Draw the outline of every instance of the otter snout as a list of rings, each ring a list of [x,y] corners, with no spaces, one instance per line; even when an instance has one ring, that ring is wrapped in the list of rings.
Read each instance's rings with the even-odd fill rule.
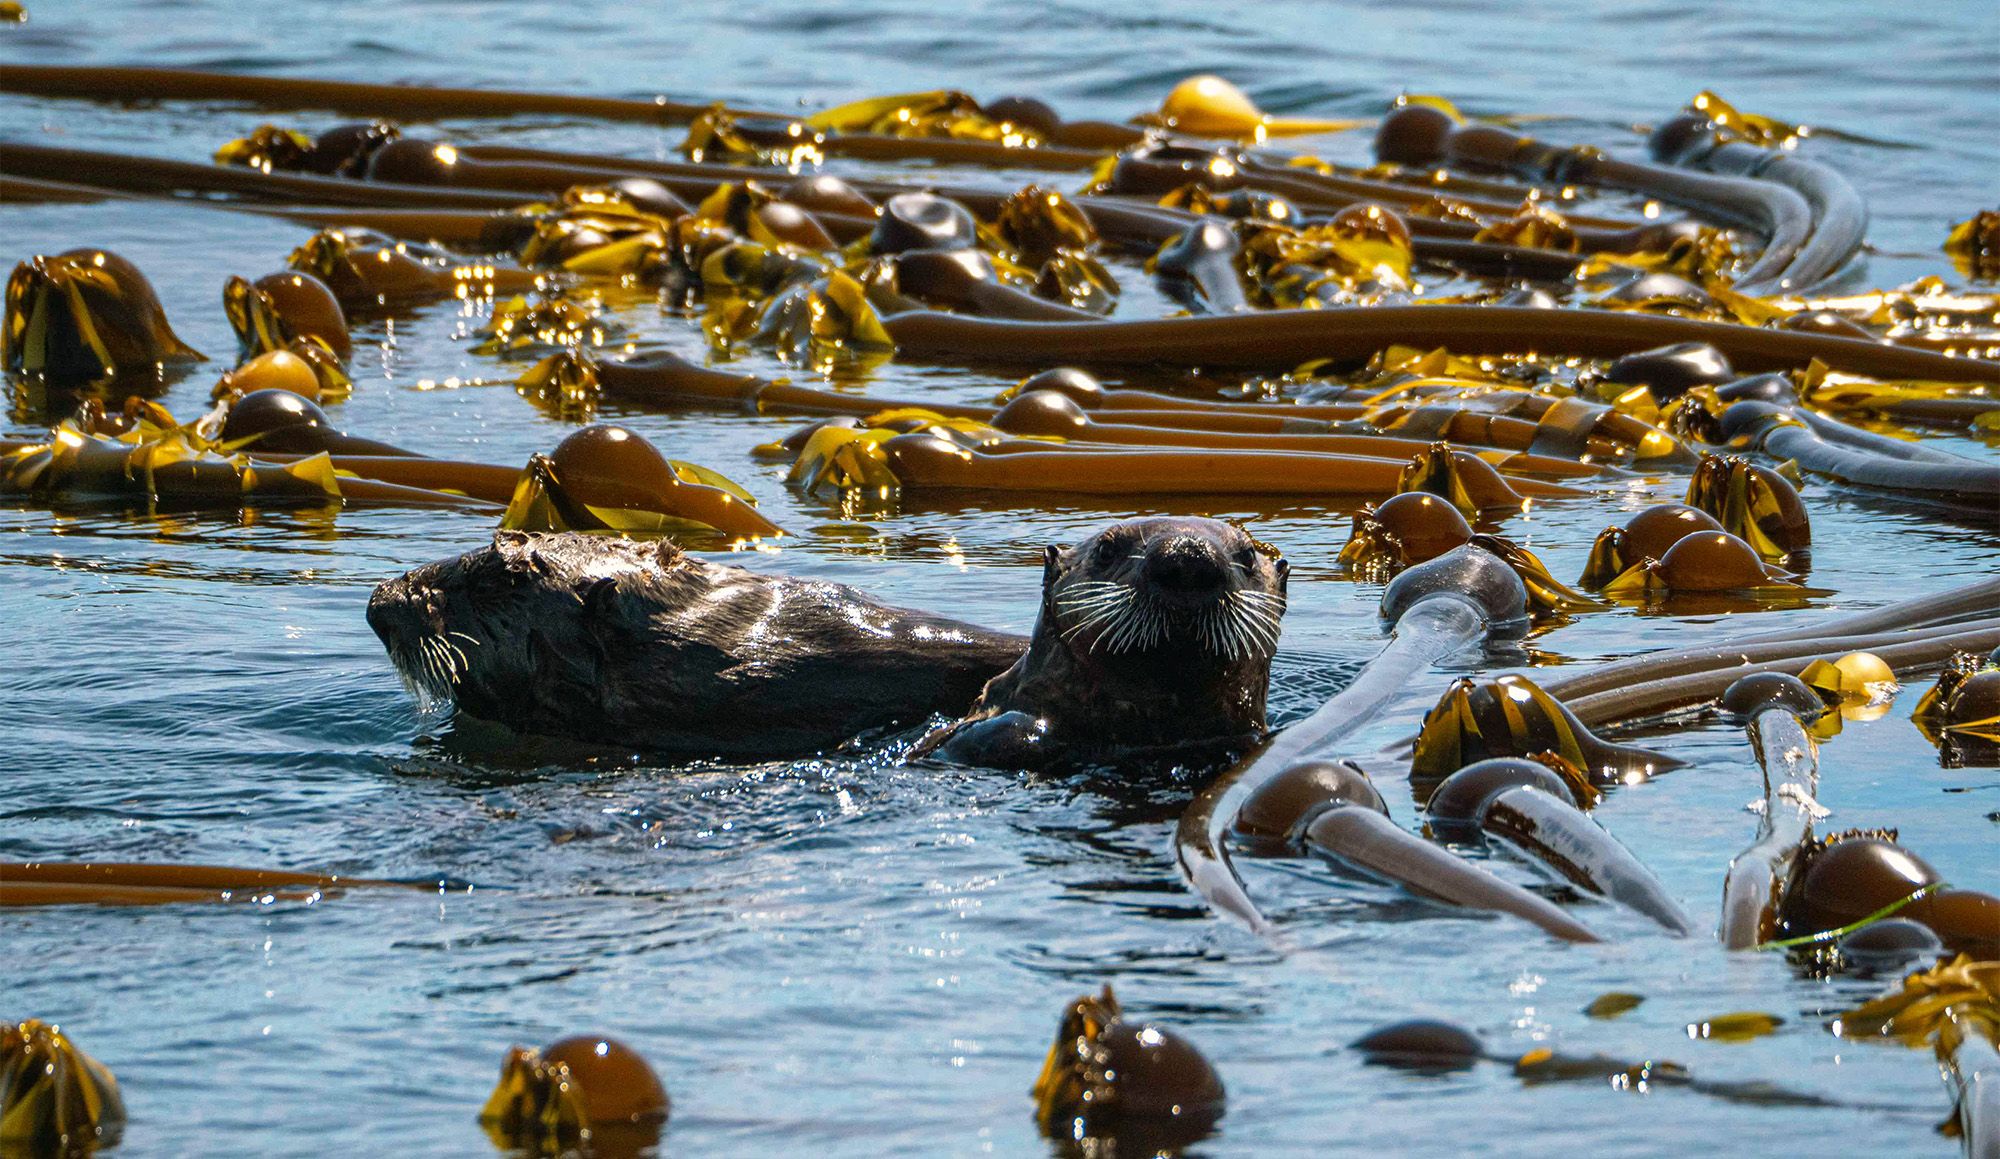
[[[1214,545],[1205,538],[1183,535],[1176,535],[1156,541],[1148,547],[1142,566],[1142,577],[1163,601],[1183,605],[1199,605],[1212,601],[1226,590],[1229,577],[1228,564]]]

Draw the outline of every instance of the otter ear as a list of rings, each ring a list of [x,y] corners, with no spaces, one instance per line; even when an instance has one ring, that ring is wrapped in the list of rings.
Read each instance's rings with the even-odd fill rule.
[[[1288,595],[1289,562],[1282,556],[1273,561],[1273,566],[1276,573],[1278,590],[1280,595]]]
[[[1055,545],[1045,546],[1045,565],[1043,583],[1045,587],[1053,583],[1060,573],[1060,561],[1062,549]]]

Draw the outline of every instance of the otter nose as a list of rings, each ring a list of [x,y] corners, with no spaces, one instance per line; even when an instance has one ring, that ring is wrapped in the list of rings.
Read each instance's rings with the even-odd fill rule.
[[[1154,543],[1148,550],[1144,564],[1144,575],[1147,581],[1166,595],[1194,598],[1212,595],[1222,588],[1227,577],[1226,563],[1211,544],[1199,538],[1188,536],[1177,536]]]

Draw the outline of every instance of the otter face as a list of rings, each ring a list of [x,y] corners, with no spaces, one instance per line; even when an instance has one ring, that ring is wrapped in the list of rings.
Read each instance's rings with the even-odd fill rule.
[[[1240,529],[1211,519],[1145,518],[1117,523],[1066,551],[1049,548],[1044,579],[1044,616],[1060,639],[1077,657],[1094,659],[1164,653],[1210,657],[1223,662],[1267,661],[1275,651],[1284,607],[1288,565],[1274,549],[1255,540]]]

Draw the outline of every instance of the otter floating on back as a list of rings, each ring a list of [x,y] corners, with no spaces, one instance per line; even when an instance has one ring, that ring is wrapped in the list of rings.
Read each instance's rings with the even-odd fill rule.
[[[939,713],[962,718],[925,736],[913,755],[1008,767],[1044,767],[1150,759],[1211,761],[1262,739],[1270,662],[1284,608],[1285,562],[1240,530],[1205,518],[1153,518],[1118,523],[1066,550],[1048,549],[1040,617],[1032,640],[883,604],[843,585],[766,575],[691,558],[672,546],[574,534],[499,533],[490,546],[416,569],[375,589],[367,616],[405,680],[417,694],[523,731],[679,755],[781,758],[809,756],[877,728],[915,725]]]

